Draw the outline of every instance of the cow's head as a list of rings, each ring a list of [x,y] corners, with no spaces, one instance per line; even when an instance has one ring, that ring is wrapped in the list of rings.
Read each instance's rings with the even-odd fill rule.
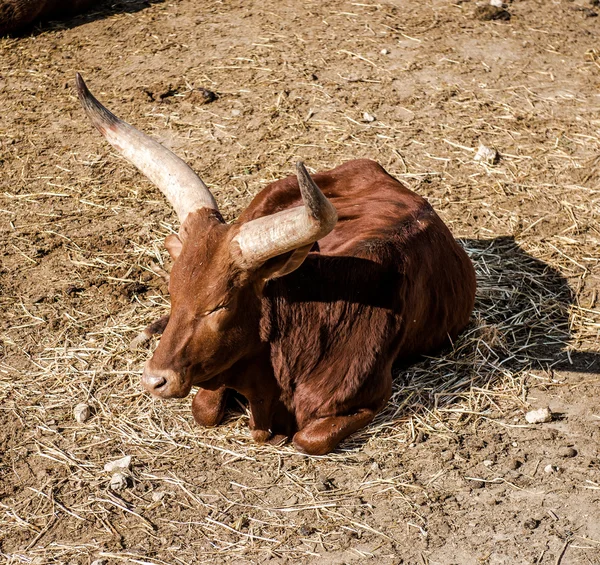
[[[160,189],[175,209],[180,221],[179,234],[166,237],[165,244],[174,262],[170,278],[171,312],[169,322],[153,356],[146,364],[142,378],[143,387],[153,394],[164,398],[186,396],[193,385],[202,383],[227,369],[240,359],[253,353],[260,347],[259,328],[262,289],[267,280],[286,274],[300,266],[314,242],[331,231],[337,220],[336,211],[311,178],[301,162],[297,166],[298,182],[304,205],[242,223],[227,224],[223,221],[214,198],[202,180],[179,158],[155,141],[114,116],[91,95],[81,77],[77,74],[77,88],[80,101],[93,124],[120,153],[131,162]]]

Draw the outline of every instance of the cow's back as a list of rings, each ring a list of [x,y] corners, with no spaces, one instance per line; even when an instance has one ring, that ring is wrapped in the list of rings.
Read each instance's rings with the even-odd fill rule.
[[[466,326],[472,310],[475,290],[475,278],[472,264],[445,225],[425,200],[388,175],[382,167],[371,161],[360,159],[312,177],[338,211],[338,223],[332,232],[318,242],[318,250],[311,252],[300,268],[286,276],[269,282],[265,289],[262,338],[270,343],[273,366],[282,387],[295,402],[315,403],[315,410],[328,410],[326,399],[338,406],[347,398],[364,403],[366,396],[381,397],[377,387],[381,379],[368,378],[389,370],[394,359],[408,359],[437,350]],[[248,220],[302,204],[296,179],[290,177],[267,186],[254,200],[240,219]],[[306,390],[305,399],[298,398],[304,386]]]

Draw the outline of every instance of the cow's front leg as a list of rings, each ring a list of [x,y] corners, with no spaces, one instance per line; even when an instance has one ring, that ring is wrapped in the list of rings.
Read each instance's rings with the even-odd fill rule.
[[[368,409],[362,409],[353,414],[342,416],[331,416],[317,419],[312,421],[295,434],[293,438],[293,443],[298,450],[309,455],[323,455],[333,451],[342,440],[371,422],[375,415],[375,411]]]
[[[264,443],[270,440],[273,434],[272,430],[275,407],[278,400],[278,390],[263,390],[263,391],[249,395],[248,399],[250,411],[250,418],[249,425],[253,439],[259,443]]]
[[[209,427],[217,426],[221,421],[225,412],[228,393],[228,390],[224,385],[214,390],[199,388],[192,402],[192,412],[194,419],[199,425]]]

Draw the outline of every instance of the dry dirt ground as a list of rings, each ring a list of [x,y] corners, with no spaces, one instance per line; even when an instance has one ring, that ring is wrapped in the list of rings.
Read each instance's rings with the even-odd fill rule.
[[[511,19],[486,20],[472,1],[268,0],[143,2],[118,0],[67,21],[39,24],[21,37],[0,38],[0,554],[7,563],[117,564],[252,563],[502,564],[587,565],[600,563],[600,313],[597,308],[600,285],[600,16],[590,0],[516,0],[507,6]],[[149,263],[169,265],[161,240],[178,227],[175,216],[156,190],[108,146],[86,120],[73,92],[75,71],[81,72],[96,95],[117,113],[183,156],[205,178],[230,221],[266,183],[292,173],[295,160],[303,158],[314,172],[360,156],[374,159],[430,201],[469,251],[478,271],[479,291],[472,324],[451,350],[398,372],[391,404],[375,423],[326,457],[305,457],[288,446],[259,446],[251,442],[243,398],[232,407],[223,426],[208,430],[193,425],[189,401],[154,401],[139,389],[140,368],[155,344],[130,352],[129,342],[143,326],[169,311],[168,293]],[[133,457],[126,490],[112,491],[104,464],[127,454]],[[529,409],[548,405],[556,414],[553,422],[529,426],[522,416]],[[500,151],[495,165],[473,160],[480,141]],[[73,407],[82,401],[93,405],[93,417],[82,425],[73,419]],[[208,104],[201,88],[219,96]]]

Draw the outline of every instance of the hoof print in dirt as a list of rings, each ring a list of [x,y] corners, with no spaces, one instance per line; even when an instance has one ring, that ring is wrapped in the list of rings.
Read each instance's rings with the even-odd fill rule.
[[[560,448],[558,453],[560,457],[565,458],[571,458],[576,456],[578,452],[574,448],[569,446],[565,446],[565,447]]]
[[[523,528],[527,530],[534,530],[539,526],[540,522],[540,520],[534,519],[533,518],[526,520],[523,524]]]
[[[487,5],[479,6],[475,9],[474,14],[474,18],[484,21],[498,20],[507,21],[511,19],[511,15],[506,9],[488,4]]]

